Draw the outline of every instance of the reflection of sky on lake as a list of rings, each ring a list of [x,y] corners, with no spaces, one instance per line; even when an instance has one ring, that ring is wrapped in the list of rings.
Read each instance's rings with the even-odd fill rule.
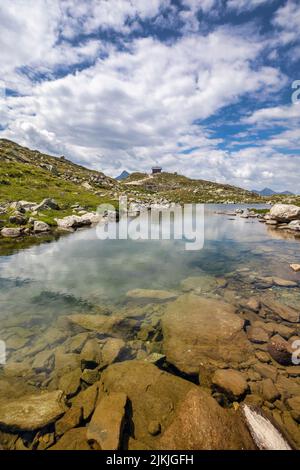
[[[202,271],[218,275],[234,271],[241,266],[254,265],[258,271],[265,266],[266,260],[272,263],[273,270],[282,269],[282,256],[291,257],[291,263],[299,256],[299,242],[289,239],[285,240],[273,238],[265,225],[255,220],[214,214],[215,207],[210,207],[205,216],[205,245],[201,251],[185,251],[185,241],[180,240],[150,241],[98,240],[95,229],[83,230],[49,243],[33,247],[10,256],[0,258],[0,299],[1,311],[5,313],[50,313],[58,310],[71,312],[77,310],[86,311],[90,305],[100,305],[106,302],[121,302],[127,290],[134,288],[168,289],[177,287],[181,279],[191,275],[199,275]],[[258,252],[261,247],[266,252]]]

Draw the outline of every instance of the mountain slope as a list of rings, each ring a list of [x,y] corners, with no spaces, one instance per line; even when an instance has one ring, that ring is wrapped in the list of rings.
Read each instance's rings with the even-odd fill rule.
[[[154,176],[141,173],[135,173],[121,183],[123,186],[149,193],[158,193],[162,196],[174,202],[197,202],[201,203],[228,202],[262,202],[261,197],[255,193],[230,185],[211,182],[204,180],[191,179],[181,175],[169,173],[162,173]]]
[[[261,196],[267,196],[265,197],[276,195],[291,196],[295,195],[294,194],[288,191],[278,192],[276,192],[269,188],[264,188],[264,189],[260,191],[258,190],[253,190],[253,192],[260,195]]]
[[[57,158],[40,152],[36,150],[31,150],[6,139],[0,139],[0,163],[4,162],[9,163],[16,163],[28,165],[32,165],[41,169],[45,170],[49,173],[66,181],[69,181],[78,184],[88,184],[92,187],[88,189],[109,188],[116,186],[116,181],[112,178],[108,177],[101,172],[88,169],[72,162],[63,157]]]

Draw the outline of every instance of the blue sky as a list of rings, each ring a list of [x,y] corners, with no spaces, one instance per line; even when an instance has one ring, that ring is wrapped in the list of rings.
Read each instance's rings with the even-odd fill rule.
[[[276,190],[289,190],[300,193],[300,103],[292,102],[292,83],[300,78],[300,0],[0,0],[0,136],[12,139],[23,145],[56,155],[64,155],[74,161],[115,176],[125,169],[129,171],[148,171],[153,164],[161,164],[166,171],[176,171],[191,177],[234,184],[250,189],[268,186]]]

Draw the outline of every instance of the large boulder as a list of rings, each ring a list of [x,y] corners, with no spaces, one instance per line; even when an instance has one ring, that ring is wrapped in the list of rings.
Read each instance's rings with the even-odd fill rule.
[[[127,396],[130,403],[132,424],[131,428],[134,432],[134,438],[142,444],[154,449],[170,448],[180,450],[218,448],[232,449],[253,448],[253,443],[243,424],[236,415],[236,421],[230,411],[221,408],[216,401],[198,386],[181,378],[162,371],[152,364],[133,360],[111,365],[104,371],[101,377],[101,383],[102,393],[122,392]],[[157,432],[153,433],[153,422]],[[165,443],[163,440],[166,432]],[[173,424],[173,429],[169,429]]]
[[[190,390],[180,405],[171,424],[166,430],[158,443],[158,448],[172,450],[254,450],[256,447],[247,428],[238,412],[234,412],[221,408],[213,398],[200,389]]]
[[[3,400],[0,404],[0,425],[12,431],[33,431],[37,429],[42,428],[52,423],[64,414],[67,409],[65,405],[62,391],[53,391],[55,392],[42,393],[26,396],[16,400]]]
[[[300,207],[295,205],[287,204],[276,204],[271,208],[270,212],[270,216],[271,218],[280,222],[288,222],[293,220],[300,219]]]
[[[164,340],[163,348],[169,362],[174,365],[181,371],[188,374],[198,374],[201,366],[209,367],[210,363],[214,364],[218,361],[237,364],[248,360],[253,350],[251,344],[247,339],[245,332],[243,331],[244,321],[235,314],[235,308],[231,305],[218,300],[203,298],[192,294],[188,294],[179,297],[176,301],[169,304],[165,314],[162,319],[162,328]]]

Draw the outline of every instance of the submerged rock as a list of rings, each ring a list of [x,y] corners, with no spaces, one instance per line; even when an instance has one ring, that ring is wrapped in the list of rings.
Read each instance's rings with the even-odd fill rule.
[[[269,336],[265,330],[262,328],[253,326],[249,328],[247,332],[247,336],[248,338],[251,342],[260,344],[268,342]]]
[[[74,450],[78,451],[87,450],[91,450],[90,446],[88,445],[86,433],[87,431],[86,427],[72,429],[67,432],[62,437],[56,444],[48,450]]]
[[[81,362],[81,366],[82,368],[93,369],[97,367],[101,362],[102,359],[100,346],[96,339],[91,339],[86,342],[81,352],[80,356]]]
[[[71,324],[79,326],[83,329],[91,331],[95,331],[102,334],[112,334],[114,328],[119,324],[122,319],[119,317],[112,315],[109,316],[105,315],[78,314],[77,314],[66,317]]]
[[[126,296],[129,298],[134,299],[143,299],[151,301],[167,301],[177,299],[175,298],[179,295],[177,293],[162,290],[140,289],[135,289],[127,292]]]
[[[300,396],[296,396],[287,400],[288,407],[291,409],[291,414],[294,419],[299,423],[300,423]]]
[[[223,370],[217,370],[214,374],[212,378],[212,382],[215,387],[219,390],[225,393],[232,401],[240,399],[246,394],[249,389],[248,383],[244,377],[241,373],[235,370],[229,369],[225,369]]]
[[[71,407],[64,415],[64,416],[55,423],[55,430],[57,435],[59,436],[76,427],[79,425],[82,419],[82,408],[78,407]]]
[[[263,301],[264,305],[276,315],[290,323],[296,323],[300,322],[300,311],[295,309],[291,307],[275,301],[272,301],[267,299]]]
[[[108,365],[112,363],[117,360],[117,359],[125,350],[125,343],[122,339],[114,338],[109,338],[106,342],[102,349],[101,353],[102,355],[102,361],[103,365]]]
[[[121,438],[124,424],[126,401],[127,403],[127,397],[125,393],[112,392],[110,395],[102,397],[99,404],[95,410],[87,430],[87,438],[89,442],[97,442],[101,450],[118,450],[120,447]]]
[[[280,393],[274,384],[273,380],[269,378],[263,380],[260,384],[261,389],[261,393],[263,397],[266,401],[271,402],[271,403],[280,398],[281,394]]]
[[[179,297],[176,301],[169,304],[165,314],[162,319],[163,343],[163,349],[168,361],[181,371],[188,374],[198,374],[201,365],[208,366],[210,362],[221,361],[239,363],[246,362],[253,350],[243,330],[244,321],[235,314],[235,308],[231,305],[218,300],[208,299],[191,294],[187,294]]]
[[[254,450],[256,447],[239,413],[226,410],[220,407],[215,400],[206,393],[200,389],[194,389],[189,391],[184,399],[181,403],[171,423],[166,430],[158,443],[158,448],[172,450]]]
[[[85,420],[89,419],[95,408],[98,396],[98,385],[96,382],[95,384],[89,387],[85,390],[80,392],[77,396],[72,399],[72,406],[77,407],[82,409],[83,413],[83,419]]]
[[[65,375],[62,376],[59,382],[59,387],[65,394],[68,397],[74,396],[78,391],[80,387],[81,371],[81,369],[77,369],[75,370],[70,372]]]
[[[193,291],[195,294],[199,294],[208,293],[220,286],[220,284],[216,278],[212,276],[208,275],[204,275],[200,276],[192,276],[185,279],[181,281],[181,285],[183,292],[189,292]]]
[[[29,431],[33,431],[37,429],[42,428],[52,423],[65,413],[66,409],[64,402],[62,390],[52,392],[26,396],[16,400],[2,400],[0,404],[0,425],[10,430]]]
[[[152,364],[138,361],[127,361],[109,366],[103,373],[101,379],[102,388],[105,393],[122,392],[128,397],[132,408],[132,420],[134,432],[134,438],[143,445],[155,449],[174,449],[183,450],[218,448],[254,448],[253,443],[243,424],[239,418],[232,420],[230,412],[221,408],[216,401],[200,388],[192,383],[181,378],[162,371]],[[160,424],[160,435],[154,434],[149,432],[154,421]],[[193,394],[187,396],[192,390]],[[173,424],[173,428],[169,429]]]

